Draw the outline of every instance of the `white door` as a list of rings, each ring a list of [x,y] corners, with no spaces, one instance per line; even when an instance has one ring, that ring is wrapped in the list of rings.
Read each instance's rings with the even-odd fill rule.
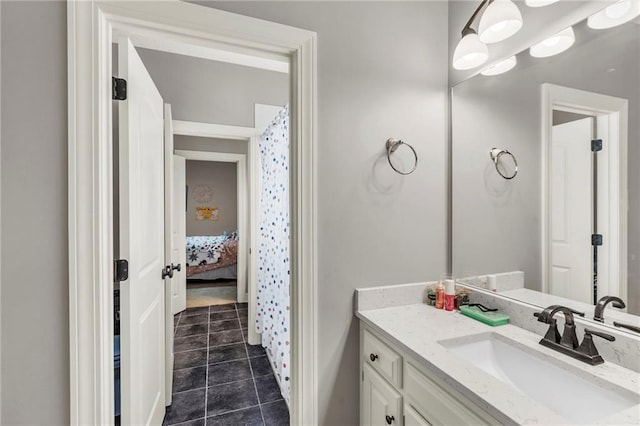
[[[556,295],[587,303],[592,303],[593,274],[593,258],[591,240],[593,217],[593,174],[591,145],[593,124],[593,118],[587,118],[552,127],[551,174],[551,202],[552,264],[550,293]]]
[[[172,216],[172,247],[173,249],[171,259],[173,263],[182,265],[180,271],[176,271],[173,281],[172,300],[174,314],[182,311],[186,309],[186,205],[186,160],[184,157],[173,155],[173,177],[172,181],[174,202],[172,207],[173,211]]]
[[[155,425],[162,423],[165,408],[165,285],[162,275],[165,257],[164,236],[164,175],[163,100],[131,43],[126,37],[118,41],[119,76],[127,81],[127,99],[119,105],[120,232],[120,256],[129,261],[129,279],[121,283],[121,372],[122,424]]]

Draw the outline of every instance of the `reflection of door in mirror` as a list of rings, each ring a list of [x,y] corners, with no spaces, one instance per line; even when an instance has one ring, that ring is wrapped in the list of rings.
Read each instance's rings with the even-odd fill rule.
[[[549,293],[590,304],[592,298],[591,291],[593,282],[592,273],[596,273],[591,247],[591,237],[594,221],[594,190],[595,166],[590,148],[593,132],[593,117],[553,125],[552,135],[550,172],[551,218],[551,279]],[[559,115],[554,110],[554,123],[556,123]]]
[[[543,125],[545,137],[543,144],[547,154],[543,156],[546,174],[543,190],[547,213],[543,215],[543,228],[548,230],[543,242],[543,259],[547,260],[543,275],[547,280],[543,287],[544,292],[593,305],[603,296],[612,295],[627,299],[626,261],[626,163],[627,100],[589,91],[578,90],[558,85],[542,85],[551,102],[543,103],[545,112],[552,120]]]

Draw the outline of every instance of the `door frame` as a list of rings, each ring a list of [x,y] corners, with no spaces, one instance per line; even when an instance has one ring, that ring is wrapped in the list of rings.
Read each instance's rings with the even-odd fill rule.
[[[237,218],[237,226],[238,234],[245,236],[239,238],[237,267],[238,271],[237,298],[237,302],[246,302],[248,290],[247,283],[248,273],[247,275],[248,233],[248,194],[249,192],[247,174],[247,155],[243,154],[186,150],[174,150],[175,155],[183,157],[187,160],[210,162],[217,162],[232,163],[236,164],[236,170]]]
[[[238,302],[249,302],[248,319],[249,323],[254,324],[257,311],[256,306],[257,277],[255,263],[255,250],[250,249],[257,246],[257,211],[259,198],[258,181],[260,170],[258,139],[258,130],[250,127],[234,126],[179,120],[173,120],[173,134],[177,135],[243,141],[247,142],[246,168],[243,192],[243,196],[239,185],[238,190],[238,199],[246,200],[245,209],[248,213],[243,220],[240,216],[240,205],[238,205],[238,223],[247,223],[246,231],[238,234],[245,235],[244,250],[241,243],[237,257],[250,260],[242,267],[238,261],[238,269],[246,271],[244,281],[247,285],[240,300],[240,287],[238,294]],[[254,328],[250,326],[247,337],[248,343],[256,345],[261,342],[260,335]],[[213,153],[209,151],[190,151],[189,155],[202,157],[192,159],[203,159],[209,156],[199,156],[200,153]],[[238,174],[238,184],[240,184],[240,179]],[[245,239],[248,233],[249,238]]]
[[[67,2],[68,64],[68,146],[70,389],[70,423],[74,425],[91,424],[113,425],[113,259],[112,114],[111,110],[112,42],[115,34],[129,35],[133,38],[162,40],[183,46],[188,55],[189,45],[290,62],[292,84],[291,104],[291,303],[292,373],[291,420],[293,424],[317,424],[317,205],[316,160],[317,36],[314,32],[179,1],[151,2],[116,2],[87,0]]]
[[[627,296],[627,269],[628,189],[627,171],[628,119],[628,101],[624,99],[546,83],[541,86],[541,189],[541,228],[542,292],[548,292],[550,287],[551,271],[551,216],[550,212],[551,200],[549,170],[552,138],[553,110],[559,110],[587,115],[595,116],[598,123],[598,138],[602,138],[609,142],[608,171],[608,199],[620,202],[608,202],[608,228],[607,232],[608,256],[604,261],[607,265],[608,273],[599,283],[607,283],[607,289],[598,296],[606,294],[618,296],[626,300]]]

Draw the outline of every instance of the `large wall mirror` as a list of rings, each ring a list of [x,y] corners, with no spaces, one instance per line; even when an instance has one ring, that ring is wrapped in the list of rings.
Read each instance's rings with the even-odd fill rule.
[[[531,49],[520,52],[501,65],[510,71],[495,75],[497,68],[473,76],[452,87],[452,145],[451,162],[452,184],[452,271],[456,277],[475,277],[469,281],[538,306],[562,304],[585,313],[585,318],[593,318],[596,304],[605,296],[620,297],[625,307],[614,298],[604,314],[606,323],[640,326],[640,137],[640,23],[638,19],[608,29],[593,29],[584,20],[572,26],[574,43],[560,54],[546,57],[533,57]],[[540,34],[541,45],[551,50],[565,41],[551,34]]]

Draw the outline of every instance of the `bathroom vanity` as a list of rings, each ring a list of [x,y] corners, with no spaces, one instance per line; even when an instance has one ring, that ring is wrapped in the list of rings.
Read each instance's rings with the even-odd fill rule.
[[[591,366],[538,344],[545,330],[544,325],[536,332],[511,324],[493,328],[460,314],[436,309],[423,303],[427,283],[356,290],[355,315],[360,319],[360,425],[427,425],[450,424],[466,425],[497,424],[640,424],[640,373],[608,360],[603,365]],[[596,341],[598,348],[605,348],[610,342]],[[638,339],[627,334],[629,339]]]

